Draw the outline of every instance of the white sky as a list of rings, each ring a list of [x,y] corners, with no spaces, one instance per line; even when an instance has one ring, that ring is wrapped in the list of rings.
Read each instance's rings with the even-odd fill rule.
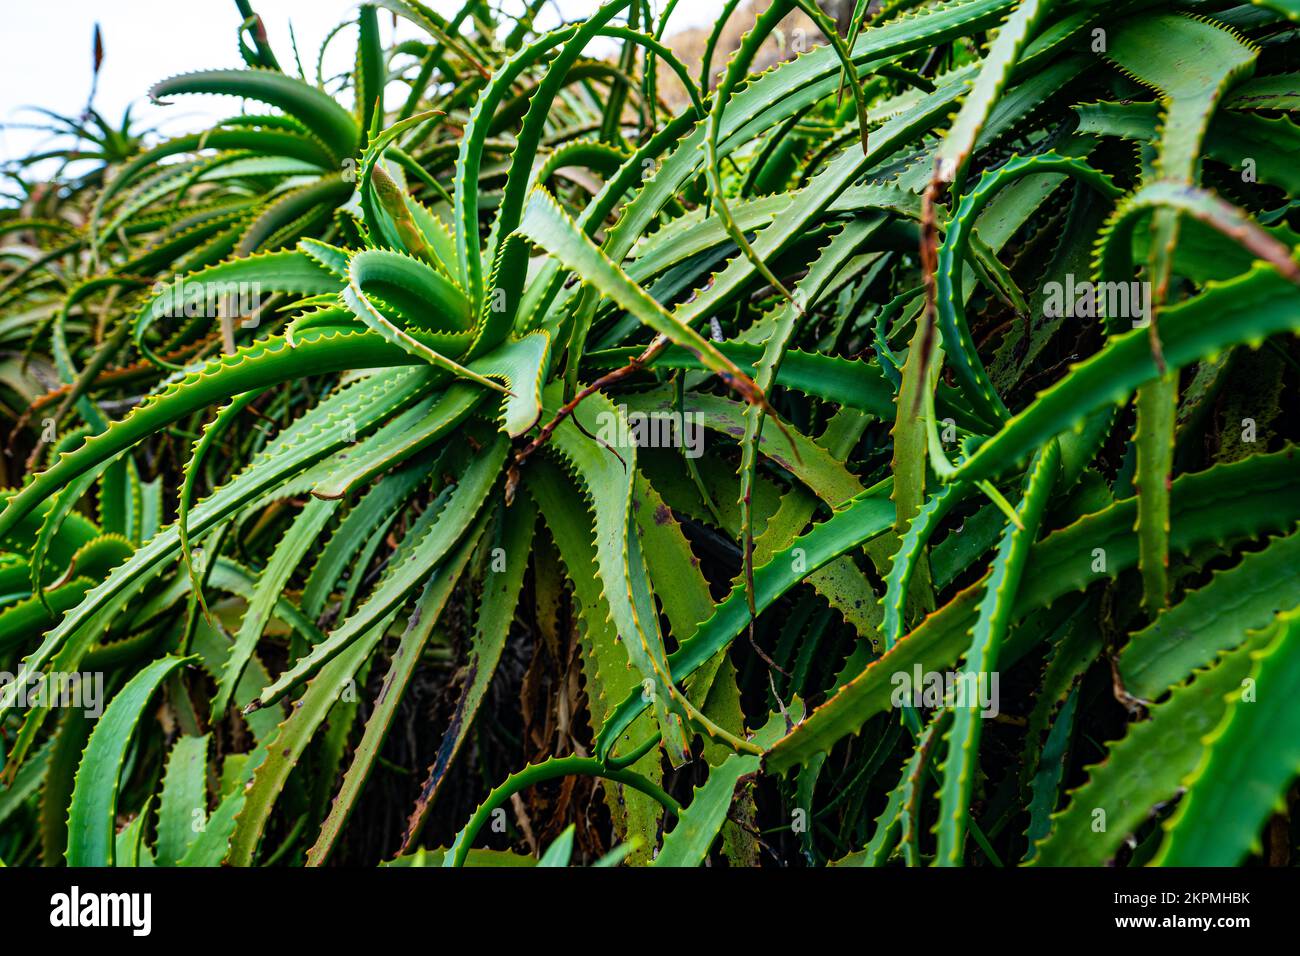
[[[110,122],[118,123],[126,107],[132,103],[135,122],[169,135],[204,129],[215,120],[239,113],[239,101],[228,97],[184,96],[163,107],[150,104],[145,93],[154,82],[184,71],[242,66],[236,39],[240,18],[233,0],[0,0],[3,26],[0,41],[0,161],[27,154],[49,140],[48,134],[19,128],[12,125],[42,121],[40,116],[22,107],[38,106],[75,116],[85,107],[91,84],[92,34],[96,20],[103,30],[105,54],[94,105]],[[291,21],[307,76],[314,77],[317,52],[329,29],[353,16],[356,0],[253,0],[253,9],[261,15],[280,64],[288,72],[297,73],[288,31]],[[543,29],[588,14],[598,6],[596,0],[552,0],[538,22]],[[711,22],[722,0],[690,0],[678,6],[670,22],[675,29]],[[350,68],[356,33],[345,30],[332,42],[325,70],[327,76]],[[429,6],[449,16],[460,8],[460,0],[426,0]],[[384,38],[391,37],[391,16],[381,8],[380,23]],[[413,25],[400,20],[399,37],[422,36]],[[520,0],[503,0],[506,9],[513,9]],[[654,0],[653,7],[662,9],[663,0]]]

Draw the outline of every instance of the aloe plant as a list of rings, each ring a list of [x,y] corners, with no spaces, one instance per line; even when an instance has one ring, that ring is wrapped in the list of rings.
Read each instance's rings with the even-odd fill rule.
[[[700,70],[673,50],[671,12],[615,0],[549,33],[471,2],[449,20],[413,0],[366,3],[326,43],[356,42],[355,70],[338,78],[290,70],[247,3],[236,4],[245,69],[192,72],[158,82],[151,97],[240,96],[246,111],[194,135],[101,151],[102,175],[26,186],[0,220],[0,335],[13,344],[1,376],[14,456],[0,514],[0,665],[12,678],[1,700],[0,857],[9,865],[687,865],[1208,865],[1289,861],[1295,838],[1269,820],[1294,804],[1300,484],[1294,442],[1300,297],[1294,195],[1300,82],[1292,3],[961,0],[857,5],[843,35],[815,3],[775,0],[729,52],[718,21]],[[421,40],[385,44],[387,16],[414,24]]]

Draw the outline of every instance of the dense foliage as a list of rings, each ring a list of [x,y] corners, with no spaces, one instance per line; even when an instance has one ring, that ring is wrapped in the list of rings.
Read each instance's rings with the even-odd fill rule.
[[[130,121],[67,120],[68,149],[11,168],[0,226],[0,403],[12,429],[0,537],[3,770],[0,858],[9,865],[531,864],[783,865],[1222,864],[1290,861],[1292,782],[1300,767],[1300,468],[1297,463],[1300,196],[1300,3],[1130,0],[859,0],[838,25],[810,0],[778,0],[750,15],[730,1],[703,54],[684,63],[671,46],[671,11],[622,0],[544,34],[476,0],[448,20],[413,0],[376,0],[326,42],[356,44],[355,71],[329,78],[270,48],[257,15],[240,1],[242,68],[162,79],[151,97],[239,96],[245,110],[209,130],[152,144]],[[417,26],[422,40],[384,44],[388,15]],[[724,24],[749,15],[754,26],[728,51]]]

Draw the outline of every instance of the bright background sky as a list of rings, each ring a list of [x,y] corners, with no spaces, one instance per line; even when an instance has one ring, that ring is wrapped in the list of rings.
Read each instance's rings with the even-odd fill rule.
[[[203,129],[216,120],[239,112],[239,100],[226,97],[178,96],[169,107],[152,105],[145,94],[152,83],[177,73],[200,69],[242,66],[236,39],[240,19],[234,0],[3,0],[4,26],[0,41],[0,161],[24,155],[48,140],[47,133],[13,127],[42,119],[24,106],[41,106],[64,114],[79,115],[90,92],[93,24],[100,22],[106,51],[94,104],[105,118],[116,124],[127,106],[134,104],[134,120],[168,135]],[[314,77],[317,52],[329,29],[353,16],[356,0],[253,0],[253,8],[262,18],[282,68],[297,73],[288,29],[291,21],[307,76]],[[543,28],[590,14],[597,0],[551,0],[537,23]],[[722,0],[691,0],[678,6],[671,20],[673,29],[701,25],[713,19]],[[355,34],[343,32],[331,43],[325,65],[326,77],[350,68]],[[434,9],[450,16],[460,8],[460,0],[425,0]],[[392,36],[392,16],[380,9],[380,25],[384,38]],[[404,19],[398,23],[400,38],[423,35]],[[520,0],[501,0],[506,10],[514,8]],[[662,10],[663,0],[654,0],[652,6]]]

